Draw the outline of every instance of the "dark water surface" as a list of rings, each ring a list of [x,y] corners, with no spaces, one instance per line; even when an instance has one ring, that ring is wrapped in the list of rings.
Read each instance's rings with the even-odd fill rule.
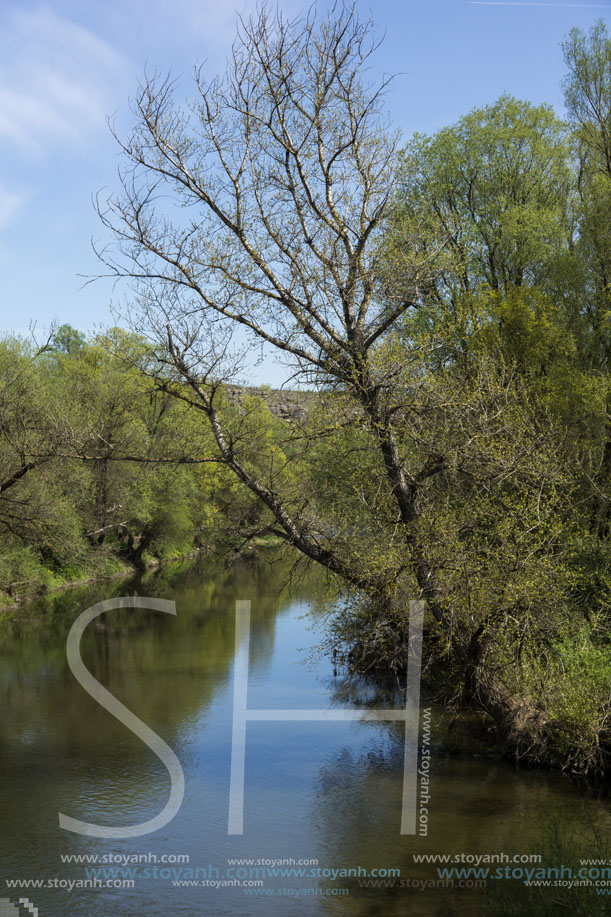
[[[309,615],[311,590],[306,582],[291,592],[283,586],[287,569],[260,559],[226,569],[196,564],[163,570],[138,582],[105,584],[61,594],[0,622],[0,685],[2,709],[0,728],[0,860],[3,880],[43,880],[48,887],[0,887],[0,914],[10,913],[8,903],[26,897],[43,917],[116,917],[150,915],[239,915],[431,915],[525,913],[603,913],[602,900],[556,888],[545,891],[549,912],[521,902],[525,887],[519,878],[491,880],[485,889],[443,884],[433,864],[414,863],[414,854],[541,854],[546,865],[579,867],[579,855],[597,857],[611,826],[608,801],[591,798],[561,775],[521,771],[503,762],[448,753],[436,738],[443,712],[432,708],[432,760],[427,837],[399,835],[403,760],[402,725],[389,723],[260,722],[247,726],[243,837],[227,835],[231,751],[236,598],[252,600],[249,707],[327,708],[359,698],[360,686],[347,691],[324,660],[313,666],[305,661],[324,634],[320,620]],[[110,611],[89,626],[82,641],[83,660],[98,680],[173,748],[185,771],[185,800],[174,820],[147,837],[111,840],[80,836],[59,829],[58,812],[93,823],[127,825],[149,820],[166,806],[170,783],[165,767],[147,747],[84,692],[68,668],[65,646],[68,629],[78,614],[97,600],[133,593],[175,600],[177,617],[139,609]],[[139,864],[134,888],[79,888],[92,866],[64,861],[68,855],[146,854],[152,862]],[[262,887],[175,884],[204,879],[222,881],[234,858],[294,862],[308,875],[265,875]],[[376,878],[376,886],[364,887],[363,873],[373,870],[400,870],[399,878]],[[360,869],[361,876],[324,875],[327,870]],[[166,861],[185,856],[182,875]],[[115,881],[131,876],[116,863]],[[316,861],[316,866],[299,866],[298,860]]]

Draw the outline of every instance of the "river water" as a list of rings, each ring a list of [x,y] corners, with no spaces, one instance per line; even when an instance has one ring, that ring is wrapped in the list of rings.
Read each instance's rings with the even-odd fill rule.
[[[403,775],[403,724],[370,722],[248,722],[246,733],[242,835],[228,835],[236,600],[251,600],[248,707],[326,709],[372,701],[371,692],[361,683],[346,684],[316,652],[324,636],[323,623],[311,607],[315,578],[288,587],[286,566],[265,556],[226,568],[197,562],[168,568],[137,580],[68,591],[27,607],[0,621],[0,684],[2,703],[0,734],[0,859],[3,880],[14,883],[0,888],[0,916],[28,912],[24,897],[41,917],[113,917],[329,915],[366,917],[412,915],[607,913],[601,889],[552,887],[528,891],[518,866],[511,876],[489,877],[515,856],[541,855],[543,865],[578,870],[580,857],[610,856],[606,845],[611,822],[609,803],[586,793],[561,775],[521,770],[505,762],[451,752],[444,737],[444,711],[422,704],[422,720],[431,725],[431,760],[425,836],[400,834]],[[72,675],[66,657],[66,638],[73,620],[91,604],[115,595],[166,597],[176,602],[176,617],[150,610],[125,608],[107,612],[88,626],[81,644],[83,661],[95,678],[171,747],[180,761],[185,777],[185,799],[174,819],[152,835],[122,839],[88,837],[60,829],[57,813],[101,825],[132,825],[151,819],[166,806],[171,783],[163,763],[134,735],[90,697]],[[417,862],[425,854],[463,857],[459,869],[475,865],[475,857],[494,857],[487,879],[454,876],[453,884],[438,875],[439,864]],[[386,693],[379,703],[402,705],[401,696]],[[260,861],[254,871],[231,860]],[[127,880],[133,887],[106,887]]]

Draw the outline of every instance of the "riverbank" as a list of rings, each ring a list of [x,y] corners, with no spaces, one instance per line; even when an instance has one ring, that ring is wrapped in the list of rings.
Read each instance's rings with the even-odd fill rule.
[[[191,558],[219,558],[225,556],[228,566],[245,557],[251,557],[260,549],[278,547],[281,543],[280,539],[269,535],[250,540],[247,546],[238,548],[226,546],[221,550],[218,546],[214,549],[209,546],[196,549],[178,550],[168,552],[162,556],[145,555],[142,564],[136,564],[117,554],[109,553],[95,557],[95,565],[90,564],[82,567],[72,566],[62,571],[40,568],[43,575],[20,583],[14,583],[0,589],[0,617],[7,612],[14,611],[24,604],[67,589],[76,588],[110,580],[128,579],[141,573],[155,570],[163,566],[182,562]]]
[[[128,579],[142,572],[154,570],[164,565],[175,563],[197,556],[204,556],[205,552],[200,550],[177,554],[163,558],[150,557],[146,559],[143,565],[137,565],[115,555],[107,555],[101,559],[95,570],[88,568],[73,568],[72,572],[63,573],[49,570],[42,581],[36,580],[11,585],[8,589],[0,590],[0,617],[10,611],[15,611],[21,606],[28,603],[62,591],[95,584],[106,581]]]
[[[477,754],[498,757],[529,768],[561,771],[599,790],[607,791],[611,782],[611,729],[609,725],[609,685],[611,681],[611,647],[595,645],[583,628],[575,630],[570,638],[548,644],[546,657],[538,658],[534,652],[524,651],[518,667],[511,646],[494,645],[473,664],[472,660],[438,640],[433,621],[425,616],[423,648],[422,691],[431,701],[440,705],[455,717],[450,745],[475,748]],[[379,627],[374,614],[369,619],[344,605],[338,615],[330,620],[330,646],[336,666],[353,675],[362,675],[375,679],[392,677],[397,683],[404,684],[408,662],[407,615],[398,617],[385,628]]]

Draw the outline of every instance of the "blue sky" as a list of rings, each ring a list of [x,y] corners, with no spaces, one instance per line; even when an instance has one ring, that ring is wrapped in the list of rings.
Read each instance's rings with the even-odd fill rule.
[[[25,332],[32,320],[42,329],[55,319],[85,330],[111,322],[109,302],[125,293],[100,280],[83,288],[79,274],[95,274],[99,267],[90,249],[90,237],[105,241],[90,199],[96,191],[115,186],[117,152],[105,119],[115,113],[120,123],[129,123],[128,101],[145,66],[169,69],[179,77],[186,96],[193,63],[205,61],[210,75],[222,68],[234,34],[235,6],[231,0],[58,0],[46,3],[0,0],[0,275],[3,331]],[[432,132],[474,107],[493,101],[503,90],[535,102],[547,101],[562,111],[561,81],[564,69],[559,43],[573,25],[586,29],[599,17],[611,17],[611,4],[476,2],[465,0],[358,0],[364,15],[371,10],[386,39],[376,58],[380,71],[400,73],[388,101],[390,114],[407,139],[414,131]],[[280,0],[280,7],[291,14],[303,7],[297,0]],[[253,5],[241,1],[241,10]]]

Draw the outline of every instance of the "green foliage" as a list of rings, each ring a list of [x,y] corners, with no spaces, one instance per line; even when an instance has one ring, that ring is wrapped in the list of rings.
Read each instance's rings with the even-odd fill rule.
[[[82,350],[86,343],[86,336],[81,332],[67,324],[62,324],[55,332],[52,339],[52,347],[55,352],[71,355]]]
[[[240,530],[240,517],[252,512],[251,500],[238,496],[235,482],[214,463],[198,463],[191,450],[210,451],[209,437],[204,437],[192,411],[159,392],[135,365],[135,361],[152,358],[143,339],[118,329],[89,339],[65,324],[55,334],[51,346],[39,352],[17,338],[0,341],[0,487],[0,575],[0,589],[15,596],[125,569],[125,563],[142,567],[149,561],[178,556],[222,542]],[[266,419],[258,417],[259,429],[264,436]]]
[[[609,718],[611,714],[611,700],[609,696],[609,685],[611,677],[611,647],[607,641],[607,622],[600,617],[596,623],[576,624],[568,614],[553,617],[544,640],[540,634],[524,646],[519,665],[508,678],[508,684],[518,695],[532,698],[546,720],[546,740],[549,744],[550,760],[569,772],[599,774],[605,771],[607,761],[604,750],[609,741]]]
[[[611,137],[608,129],[611,122],[611,40],[604,20],[600,19],[590,29],[587,35],[577,28],[573,28],[563,46],[568,72],[564,82],[566,106],[579,143],[588,152],[592,167],[611,173]]]
[[[401,232],[405,222],[427,237],[427,248],[440,247],[440,258],[434,288],[437,295],[454,297],[459,290],[468,295],[483,286],[506,293],[514,286],[542,284],[547,276],[550,265],[568,243],[567,208],[571,193],[571,177],[566,130],[549,106],[537,106],[503,95],[495,104],[473,111],[433,137],[416,136],[404,150],[394,230]]]
[[[507,691],[535,714],[539,735],[531,734],[534,755],[573,771],[599,773],[606,770],[611,738],[608,728],[611,655],[609,556],[611,453],[609,356],[611,253],[611,152],[607,90],[611,76],[611,43],[601,22],[586,37],[574,30],[564,49],[571,72],[566,84],[573,139],[551,110],[505,97],[430,138],[416,137],[404,153],[397,206],[383,251],[383,278],[388,288],[401,287],[402,249],[419,227],[426,249],[440,249],[418,307],[405,314],[392,350],[381,349],[382,361],[398,346],[413,355],[411,366],[419,365],[420,396],[413,401],[403,443],[406,455],[425,444],[445,457],[443,474],[421,499],[417,538],[425,546],[427,566],[438,572],[459,642],[466,646],[479,627],[480,667],[485,659],[487,685],[495,684],[493,704]],[[354,616],[372,636],[382,617],[363,610]],[[438,633],[437,644],[451,654],[457,640]],[[344,613],[338,621],[338,634],[356,636]],[[404,641],[405,626],[397,626],[397,643]],[[505,703],[505,727],[511,722],[511,708]],[[413,423],[419,412],[425,423]]]

